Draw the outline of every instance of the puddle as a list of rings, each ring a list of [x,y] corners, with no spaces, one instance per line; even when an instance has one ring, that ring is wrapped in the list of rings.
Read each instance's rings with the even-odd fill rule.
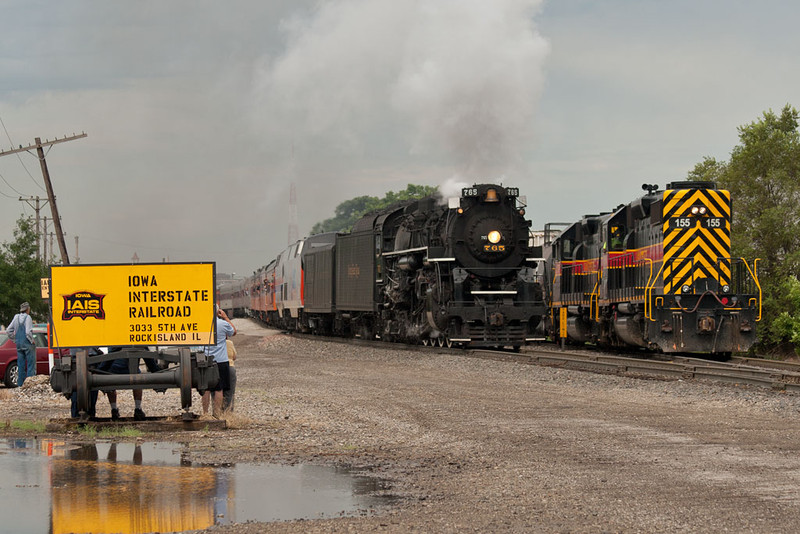
[[[366,514],[376,507],[391,504],[393,497],[374,495],[388,487],[382,480],[350,474],[347,470],[320,466],[240,465],[221,467],[193,465],[182,457],[182,445],[175,443],[103,443],[78,445],[55,440],[7,439],[0,442],[0,515],[4,531],[19,533],[111,533],[178,532],[237,522],[254,521],[266,522]]]

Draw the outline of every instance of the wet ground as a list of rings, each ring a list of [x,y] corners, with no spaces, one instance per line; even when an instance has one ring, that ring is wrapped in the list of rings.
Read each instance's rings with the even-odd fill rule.
[[[185,447],[177,443],[140,442],[130,443],[101,442],[80,444],[50,439],[19,438],[0,440],[0,513],[3,532],[26,533],[58,533],[81,532],[100,534],[122,532],[135,533],[183,531],[249,521],[270,522],[367,514],[390,502],[388,498],[374,495],[388,487],[385,481],[351,474],[347,469],[315,465],[233,465],[215,466],[195,465],[183,455]]]

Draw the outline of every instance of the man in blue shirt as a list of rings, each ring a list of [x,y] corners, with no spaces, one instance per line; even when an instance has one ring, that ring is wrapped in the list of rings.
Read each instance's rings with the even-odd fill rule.
[[[218,384],[213,388],[204,392],[202,398],[203,416],[207,415],[212,391],[214,396],[213,401],[213,416],[218,419],[221,415],[224,392],[229,389],[229,362],[226,339],[235,335],[237,331],[225,312],[225,311],[216,306],[216,344],[207,346],[205,350],[206,354],[212,356],[217,364],[220,377]]]
[[[15,315],[7,330],[8,337],[14,339],[17,347],[17,366],[18,370],[17,385],[21,387],[27,377],[36,375],[36,354],[33,334],[32,331],[32,320],[30,316],[30,306],[28,302],[23,302],[20,307],[20,313]]]

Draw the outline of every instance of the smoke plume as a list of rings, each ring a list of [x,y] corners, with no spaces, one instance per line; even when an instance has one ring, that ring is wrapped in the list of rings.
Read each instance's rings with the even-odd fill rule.
[[[454,173],[471,180],[500,175],[520,162],[524,148],[531,143],[535,111],[543,83],[543,67],[550,45],[536,30],[533,20],[542,0],[442,0],[433,2],[385,0],[341,0],[322,3],[313,13],[282,23],[289,42],[283,55],[262,60],[255,75],[255,119],[268,140],[287,137],[322,154],[332,151],[349,154],[388,154],[387,143],[406,160],[415,159],[452,167]]]

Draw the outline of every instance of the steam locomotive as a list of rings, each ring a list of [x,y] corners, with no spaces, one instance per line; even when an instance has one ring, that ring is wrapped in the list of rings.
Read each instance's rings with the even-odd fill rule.
[[[543,272],[529,242],[530,221],[525,218],[525,207],[517,188],[485,184],[464,188],[459,196],[445,202],[436,196],[400,203],[364,216],[356,222],[351,232],[320,234],[296,242],[248,279],[226,286],[219,298],[222,307],[236,313],[244,311],[278,328],[308,332],[444,346],[497,347],[518,347],[533,339],[546,312]]]
[[[552,293],[548,332],[553,338],[564,337],[575,343],[591,342],[614,347],[647,347],[668,353],[695,352],[718,354],[747,351],[756,341],[755,324],[761,318],[761,292],[757,276],[757,259],[751,267],[743,258],[730,257],[731,200],[729,191],[717,190],[713,182],[673,182],[660,192],[657,186],[644,184],[645,195],[608,213],[589,215],[568,226],[542,250],[549,269]]]

